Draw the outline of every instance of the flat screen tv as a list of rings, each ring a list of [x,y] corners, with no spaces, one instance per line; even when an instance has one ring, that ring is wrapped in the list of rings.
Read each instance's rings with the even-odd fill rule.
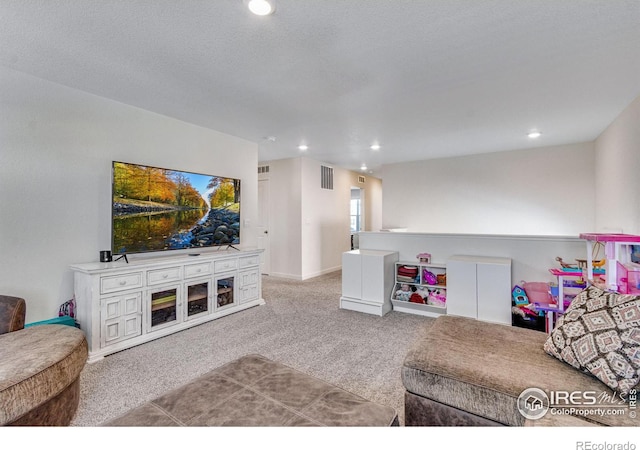
[[[192,249],[221,246],[233,246],[240,243],[240,180],[231,178],[115,161],[112,165],[112,251],[114,255],[121,255],[171,250]]]

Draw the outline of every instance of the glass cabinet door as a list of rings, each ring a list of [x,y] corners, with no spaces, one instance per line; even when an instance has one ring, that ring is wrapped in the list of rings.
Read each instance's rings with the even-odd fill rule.
[[[150,293],[151,310],[150,323],[151,329],[157,328],[167,324],[175,323],[178,319],[178,303],[179,287],[172,287]]]
[[[235,281],[235,276],[231,275],[226,277],[216,279],[216,309],[225,309],[234,306],[236,303],[234,287]]]
[[[200,314],[206,314],[209,310],[209,288],[210,284],[207,280],[199,283],[193,284],[187,286],[187,303],[186,316],[187,320]]]

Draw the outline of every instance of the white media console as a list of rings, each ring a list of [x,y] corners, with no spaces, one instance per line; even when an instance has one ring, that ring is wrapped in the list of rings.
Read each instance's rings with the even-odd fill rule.
[[[264,304],[261,293],[260,257],[262,250],[228,250],[207,252],[192,256],[184,254],[115,262],[75,264],[70,267],[74,272],[74,288],[78,321],[87,338],[89,351],[88,362],[94,362],[108,355],[163,336],[255,306]]]

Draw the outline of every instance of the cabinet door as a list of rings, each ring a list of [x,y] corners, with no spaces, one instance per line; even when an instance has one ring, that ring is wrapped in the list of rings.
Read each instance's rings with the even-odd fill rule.
[[[447,298],[446,302],[447,314],[473,318],[478,318],[477,301],[477,289],[476,285],[477,281],[476,264],[477,263],[450,259],[447,263],[446,271],[447,275]]]
[[[259,276],[259,272],[258,267],[249,271],[240,272],[238,275],[239,281],[238,293],[239,297],[239,302],[242,303],[257,299],[259,297],[258,290]]]
[[[361,299],[368,301],[382,304],[385,300],[385,285],[389,286],[389,281],[384,272],[384,261],[383,257],[364,254],[361,257],[361,273],[362,280],[361,285],[362,295]]]
[[[194,281],[185,284],[186,300],[185,304],[186,306],[184,318],[187,320],[206,315],[210,312],[210,288],[211,284],[210,279],[203,279],[205,280]]]
[[[124,316],[120,318],[104,322],[102,333],[103,337],[102,347],[110,345],[120,341],[141,335],[142,325],[141,314],[131,314],[133,315]]]
[[[217,311],[232,308],[238,304],[236,292],[236,276],[233,272],[232,274],[223,275],[216,277],[214,286],[215,292],[215,310]]]
[[[154,289],[148,292],[146,309],[149,313],[148,318],[149,329],[151,331],[173,325],[181,321],[181,309],[180,286],[167,286]]]
[[[510,264],[487,264],[479,263],[477,266],[477,288],[478,310],[478,319],[486,321],[506,324],[510,325],[512,323],[511,310],[511,275]]]
[[[342,296],[351,298],[360,299],[362,298],[362,260],[359,251],[344,252],[342,256]]]
[[[361,280],[362,299],[371,302],[381,304],[388,303],[393,291],[395,284],[395,263],[398,258],[397,253],[393,252],[387,253],[379,252],[375,254],[363,253],[361,265]]]
[[[141,292],[135,292],[126,294],[102,299],[101,320],[102,325],[100,342],[102,347],[108,346],[117,342],[137,336],[142,335],[142,329]]]

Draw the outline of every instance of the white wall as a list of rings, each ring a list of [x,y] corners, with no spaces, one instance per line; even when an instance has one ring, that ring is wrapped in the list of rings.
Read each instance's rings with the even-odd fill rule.
[[[630,234],[640,234],[640,96],[631,103],[597,139],[595,143],[595,150],[596,222],[596,230],[602,232],[622,232]]]
[[[334,185],[332,190],[321,188],[320,183],[321,165],[326,164],[307,158],[302,158],[302,278],[306,279],[332,271],[341,269],[341,254],[350,249],[350,198],[351,178],[350,171],[334,167]]]
[[[269,179],[270,203],[269,207],[270,263],[270,275],[280,277],[303,280],[340,269],[342,253],[350,249],[350,190],[353,185],[364,188],[365,202],[374,204],[367,207],[365,224],[381,224],[381,181],[374,177],[367,177],[364,185],[357,184],[358,173],[329,165],[334,168],[334,190],[327,190],[320,187],[320,166],[328,164],[306,157],[297,157],[260,163],[269,166],[269,173],[260,176]]]
[[[399,232],[371,232],[360,234],[360,249],[369,249],[398,251],[400,261],[415,262],[417,253],[426,252],[431,254],[433,263],[445,263],[451,256],[458,255],[504,257],[512,259],[512,284],[517,284],[523,281],[557,281],[548,269],[560,267],[554,257],[561,256],[566,262],[575,263],[576,258],[586,259],[587,248],[585,242],[577,237],[549,236],[488,235],[474,234],[442,234]]]
[[[570,145],[421,161],[383,166],[383,229],[404,227],[413,232],[542,235],[574,235],[592,230],[595,225],[594,196],[594,143],[583,143]]]
[[[260,163],[269,166],[269,175],[264,177],[269,179],[269,215],[270,263],[270,275],[298,279],[302,277],[301,197],[302,193],[301,180],[301,158],[293,158]]]
[[[382,224],[383,196],[382,179],[371,177],[367,177],[366,179],[365,210],[366,218],[365,227],[365,231],[377,231],[383,228]]]
[[[257,220],[257,144],[65,87],[0,67],[0,293],[24,297],[27,302],[27,323],[56,317],[59,305],[73,296],[73,280],[68,264],[98,260],[99,250],[110,249],[111,217],[111,161],[118,160],[238,178],[242,180],[241,216],[252,224]],[[242,227],[241,232],[242,247],[253,247],[257,244],[254,229]]]

